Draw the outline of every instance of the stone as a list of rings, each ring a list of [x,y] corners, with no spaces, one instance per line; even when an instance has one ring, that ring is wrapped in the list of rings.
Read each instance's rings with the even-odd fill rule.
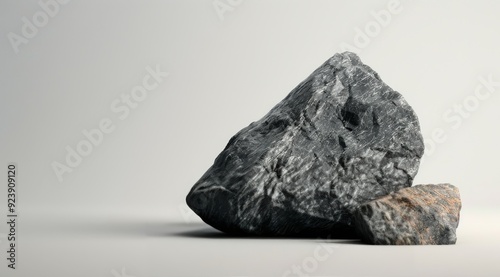
[[[264,117],[238,132],[228,143],[210,168],[193,187],[186,198],[188,206],[208,224],[224,232],[236,234],[275,236],[333,236],[352,232],[352,213],[359,205],[411,185],[416,174],[424,151],[424,145],[417,117],[413,110],[400,94],[384,83],[376,72],[362,62],[356,54],[345,52],[333,56],[317,69]]]
[[[409,188],[405,188],[398,191],[359,206],[354,215],[356,228],[363,241],[371,244],[384,245],[442,245],[455,244],[457,239],[456,232],[459,223],[461,204],[459,189],[449,184],[440,184],[438,185],[419,185]]]

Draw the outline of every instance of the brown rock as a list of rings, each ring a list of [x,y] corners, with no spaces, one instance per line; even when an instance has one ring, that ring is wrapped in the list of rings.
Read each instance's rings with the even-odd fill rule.
[[[354,212],[356,230],[364,241],[371,244],[396,245],[456,244],[456,232],[459,222],[461,202],[458,188],[449,184],[440,184],[438,185],[419,185],[403,189],[362,205]]]

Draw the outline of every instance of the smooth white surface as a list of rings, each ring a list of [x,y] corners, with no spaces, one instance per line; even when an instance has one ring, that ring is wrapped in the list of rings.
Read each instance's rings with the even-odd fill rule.
[[[0,79],[2,87],[0,106],[0,155],[3,163],[14,161],[19,163],[24,192],[23,208],[73,209],[80,210],[111,208],[135,210],[146,207],[176,214],[188,191],[207,169],[235,133],[264,115],[315,69],[340,49],[342,43],[355,44],[356,28],[363,29],[375,20],[371,13],[387,9],[388,1],[244,1],[220,21],[210,1],[73,1],[63,6],[55,17],[15,53],[6,36],[10,32],[21,33],[24,17],[30,18],[41,9],[35,1],[4,1],[0,3],[0,32],[5,39],[0,40]],[[360,53],[361,60],[373,68],[389,86],[401,92],[418,114],[424,136],[428,142],[437,128],[445,130],[446,139],[423,161],[415,183],[452,183],[461,189],[463,199],[469,206],[498,207],[496,196],[500,191],[496,181],[499,131],[497,121],[500,116],[500,87],[496,87],[487,100],[480,101],[479,107],[468,115],[457,129],[442,118],[446,111],[473,95],[481,77],[491,76],[495,82],[500,82],[500,40],[498,36],[500,2],[492,1],[401,1],[401,8]],[[97,128],[102,118],[110,118],[116,127],[71,173],[64,174],[60,183],[51,165],[54,161],[64,163],[68,147],[75,148],[85,137],[81,131]],[[124,121],[111,110],[111,102],[130,92],[147,74],[146,67],[157,66],[171,74],[135,108]]]
[[[444,246],[376,246],[364,245],[354,240],[294,239],[246,238],[227,236],[200,222],[187,223],[176,219],[165,220],[164,215],[154,215],[145,212],[133,215],[113,213],[87,214],[74,214],[62,213],[25,215],[21,226],[24,230],[20,245],[19,270],[9,276],[124,276],[135,277],[158,276],[300,276],[300,274],[286,274],[297,268],[306,276],[491,276],[500,276],[500,266],[498,259],[500,252],[500,217],[498,211],[485,211],[463,212],[458,232],[458,241],[456,245]],[[116,275],[112,271],[121,272],[124,268],[126,275]],[[7,272],[3,267],[0,272]]]

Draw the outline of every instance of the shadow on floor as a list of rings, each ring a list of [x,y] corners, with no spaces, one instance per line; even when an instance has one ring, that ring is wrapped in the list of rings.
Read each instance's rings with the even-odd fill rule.
[[[173,236],[191,238],[216,239],[270,239],[291,240],[289,239],[298,240],[305,240],[309,241],[311,240],[325,242],[329,242],[343,244],[364,244],[356,236],[351,233],[340,233],[327,236],[313,236],[315,235],[307,236],[252,236],[241,234],[227,234],[217,230],[205,224],[200,223],[197,228],[193,228],[192,230],[187,230],[171,234]]]
[[[266,239],[281,239],[296,240],[329,242],[347,244],[362,244],[357,238],[350,233],[335,234],[330,236],[307,236],[287,237],[255,236],[232,234],[227,234],[217,230],[204,223],[169,222],[156,220],[138,219],[125,219],[94,220],[86,220],[72,221],[59,224],[58,229],[61,233],[76,235],[84,235],[135,237],[141,237],[145,236],[156,237],[172,237],[187,238],[210,239],[242,239],[240,240],[255,239],[259,240]]]

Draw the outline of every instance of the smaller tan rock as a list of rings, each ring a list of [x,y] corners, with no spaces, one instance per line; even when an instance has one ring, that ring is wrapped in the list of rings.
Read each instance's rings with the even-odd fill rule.
[[[364,241],[371,244],[392,245],[411,245],[456,244],[456,232],[459,222],[461,202],[458,188],[449,184],[440,184],[438,185],[419,185],[403,189],[359,206],[354,215],[355,225],[358,233]]]

